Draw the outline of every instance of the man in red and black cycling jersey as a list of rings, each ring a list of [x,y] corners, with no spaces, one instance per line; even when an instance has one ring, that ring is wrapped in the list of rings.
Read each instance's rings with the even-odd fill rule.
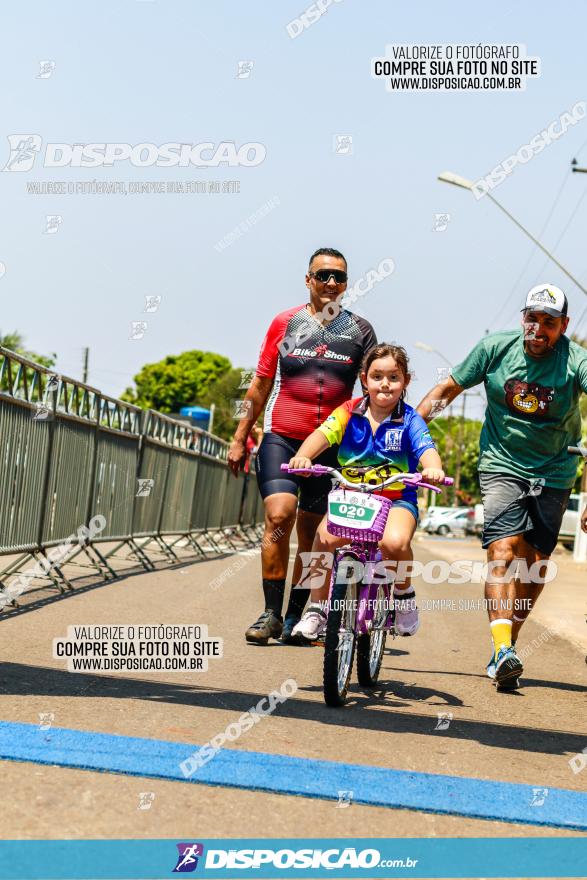
[[[262,572],[265,610],[246,632],[247,642],[266,645],[270,637],[290,641],[292,629],[300,618],[310,592],[306,589],[292,590],[284,623],[282,613],[289,554],[290,534],[296,522],[298,545],[291,584],[298,584],[302,571],[300,553],[310,552],[317,527],[326,511],[330,477],[304,479],[282,472],[280,464],[289,462],[305,438],[323,422],[334,409],[350,398],[364,354],[377,343],[373,328],[366,320],[342,308],[339,303],[347,284],[347,263],[343,255],[335,249],[321,248],[312,255],[305,280],[311,302],[288,309],[276,316],[270,325],[262,346],[256,373],[245,397],[250,402],[246,417],[240,421],[229,452],[228,463],[235,476],[244,462],[246,437],[266,403],[263,441],[257,454],[257,478],[265,507],[265,532],[262,544]],[[337,468],[336,447],[331,447],[317,461]]]

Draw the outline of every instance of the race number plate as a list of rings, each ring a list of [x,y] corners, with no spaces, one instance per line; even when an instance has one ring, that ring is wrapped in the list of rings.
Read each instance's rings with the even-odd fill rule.
[[[328,520],[335,525],[351,528],[369,530],[372,526],[374,521],[382,506],[382,501],[373,496],[340,490],[333,490],[328,497]]]

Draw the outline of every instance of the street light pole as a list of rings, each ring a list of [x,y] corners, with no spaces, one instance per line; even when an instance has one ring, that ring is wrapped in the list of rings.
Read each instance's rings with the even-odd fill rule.
[[[484,194],[534,242],[537,246],[581,291],[587,295],[587,290],[557,259],[544,247],[540,241],[536,238],[507,210],[488,192]],[[440,181],[452,184],[472,191],[474,184],[465,178],[451,172],[443,172],[437,177]]]
[[[587,295],[587,290],[534,236],[489,193],[487,193],[488,198],[520,228],[555,264],[581,291]]]
[[[424,342],[418,341],[415,343],[415,347],[428,352],[437,354],[441,358],[445,361],[452,370],[454,365],[451,362],[442,352],[430,345]],[[449,406],[446,414],[448,416],[452,415],[452,402]]]

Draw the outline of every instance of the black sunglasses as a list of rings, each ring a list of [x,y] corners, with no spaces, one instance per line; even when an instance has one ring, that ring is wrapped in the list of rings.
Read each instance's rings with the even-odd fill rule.
[[[327,283],[332,275],[336,283],[339,284],[347,282],[348,278],[347,272],[340,270],[323,269],[315,272],[311,272],[308,274],[323,283]]]

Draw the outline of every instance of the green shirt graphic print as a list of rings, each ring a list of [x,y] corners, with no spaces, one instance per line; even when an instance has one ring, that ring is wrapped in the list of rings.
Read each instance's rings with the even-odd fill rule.
[[[543,358],[533,358],[524,351],[523,330],[511,330],[491,334],[482,339],[464,360],[451,371],[456,383],[467,389],[483,382],[487,396],[487,407],[480,439],[479,470],[512,474],[530,480],[544,478],[546,487],[570,488],[576,479],[577,458],[567,453],[567,445],[577,445],[581,438],[581,424],[579,398],[581,391],[587,392],[587,350],[562,335],[551,354]]]

